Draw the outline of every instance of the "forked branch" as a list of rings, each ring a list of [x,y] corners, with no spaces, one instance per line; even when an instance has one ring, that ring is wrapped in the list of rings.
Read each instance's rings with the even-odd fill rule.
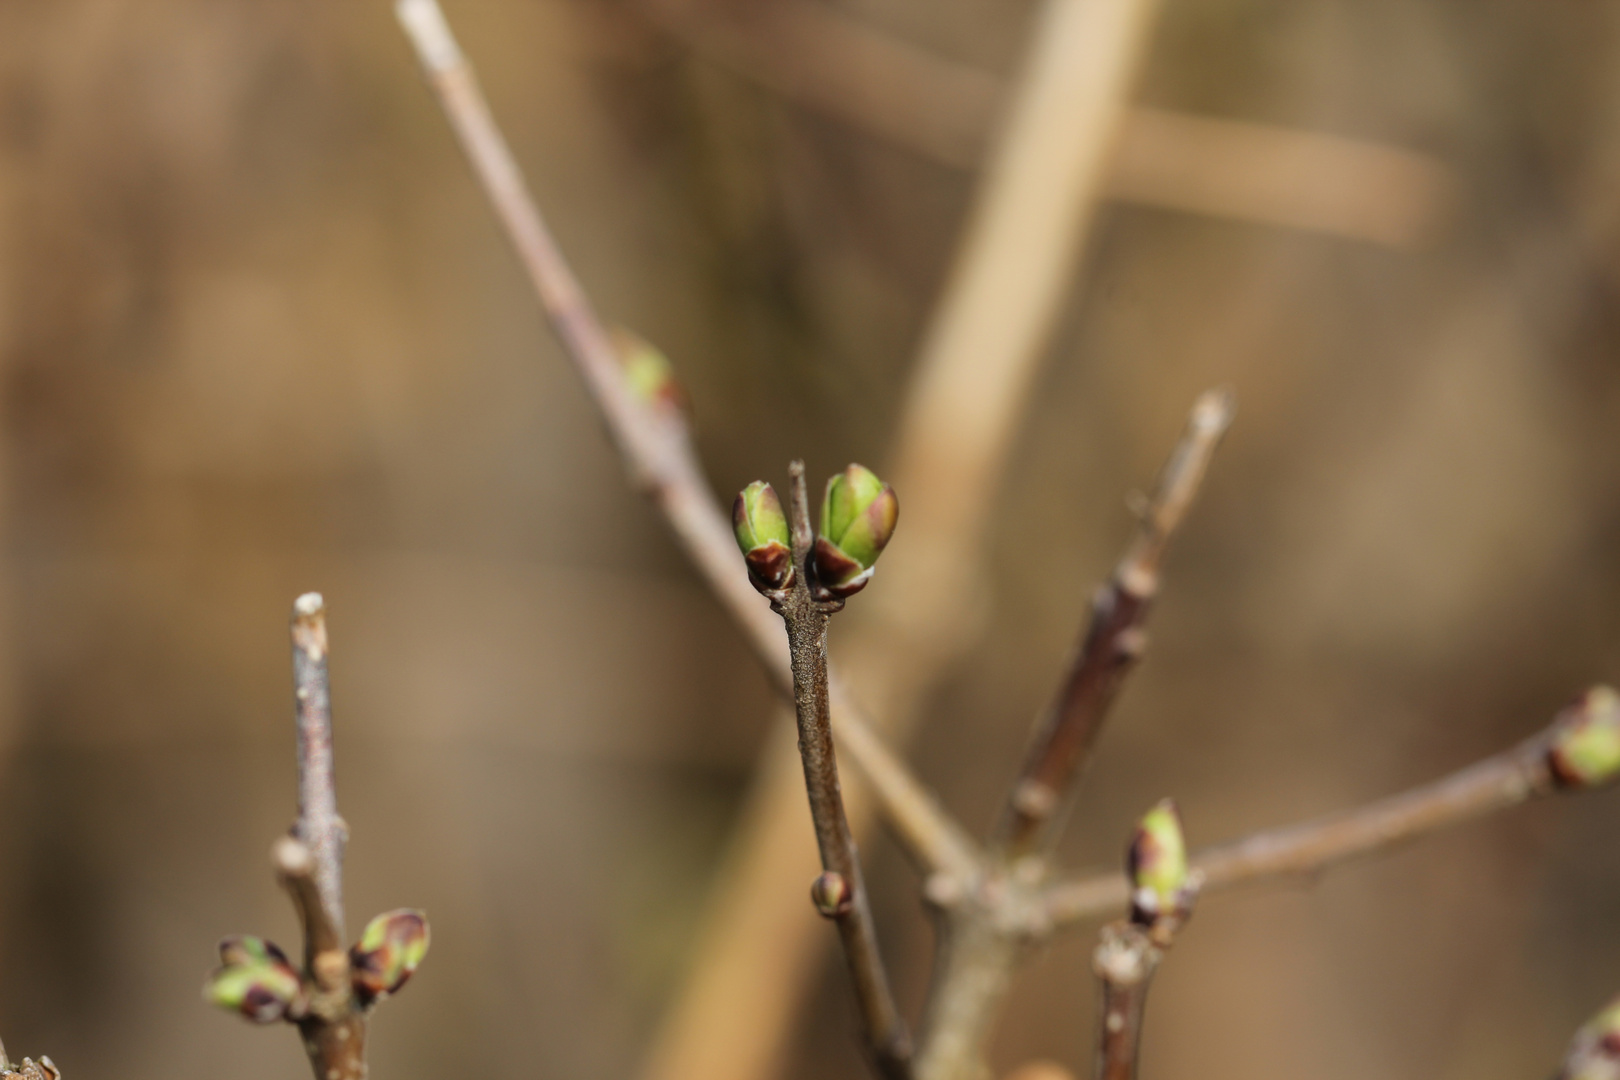
[[[1436,781],[1347,812],[1296,825],[1266,831],[1195,854],[1191,866],[1203,875],[1205,892],[1284,877],[1309,875],[1351,858],[1380,851],[1436,831],[1518,805],[1534,797],[1558,791],[1580,791],[1610,783],[1620,771],[1620,704],[1612,690],[1599,686],[1560,713],[1549,728],[1517,746]],[[1100,875],[1051,885],[1046,896],[1046,914],[1058,928],[1119,910],[1129,901],[1129,887],[1121,875]]]
[[[276,841],[270,854],[278,879],[293,901],[304,936],[303,963],[296,967],[275,944],[253,936],[228,937],[219,944],[222,963],[205,986],[205,997],[258,1023],[287,1022],[297,1025],[316,1080],[365,1080],[368,1019],[371,1009],[402,986],[420,963],[428,947],[428,926],[422,912],[401,909],[375,917],[352,948],[346,945],[342,899],[342,860],[348,832],[336,805],[325,602],[318,593],[308,593],[295,601],[291,622],[298,762],[298,815],[289,835]]]

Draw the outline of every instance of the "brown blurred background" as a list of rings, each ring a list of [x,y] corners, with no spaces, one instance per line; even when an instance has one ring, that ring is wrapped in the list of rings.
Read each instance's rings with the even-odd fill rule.
[[[590,404],[553,343],[383,0],[0,0],[0,442],[4,480],[0,1028],[14,1055],[50,1053],[70,1078],[303,1076],[297,1040],[210,1012],[197,993],[221,933],[297,934],[265,855],[294,812],[286,611],[297,593],[319,588],[330,604],[341,804],[351,830],[350,922],[403,903],[430,910],[436,943],[422,974],[374,1025],[375,1076],[630,1077],[686,963],[695,921],[772,710],[766,680],[648,507],[629,491]],[[1431,241],[1401,246],[1112,202],[1105,207],[1013,454],[979,644],[936,693],[912,757],[969,823],[987,823],[1097,582],[1129,529],[1123,496],[1149,483],[1196,391],[1219,382],[1238,390],[1240,417],[1173,559],[1151,653],[1104,740],[1067,847],[1076,864],[1113,865],[1131,819],[1161,794],[1178,796],[1195,843],[1351,804],[1450,769],[1528,734],[1586,682],[1620,678],[1620,78],[1620,8],[1575,0],[1187,0],[1166,5],[1136,95],[1142,105],[1362,138],[1430,156],[1458,181]],[[526,171],[601,308],[665,346],[683,373],[709,475],[723,492],[805,455],[815,477],[855,459],[882,468],[909,365],[973,190],[973,173],[706,61],[628,0],[445,0]],[[1548,802],[1295,887],[1211,899],[1162,974],[1147,1028],[1148,1077],[1499,1078],[1547,1075],[1571,1029],[1620,986],[1620,795]],[[1035,6],[1025,0],[840,0],[843,14],[990,76],[1016,67]],[[995,1051],[1002,1069],[1037,1055],[1084,1063],[1094,1024],[1085,934],[1056,947],[1016,990]],[[921,1000],[930,944],[910,871],[883,840],[867,845],[883,928],[906,1002]],[[787,1080],[860,1075],[842,970],[828,963]]]

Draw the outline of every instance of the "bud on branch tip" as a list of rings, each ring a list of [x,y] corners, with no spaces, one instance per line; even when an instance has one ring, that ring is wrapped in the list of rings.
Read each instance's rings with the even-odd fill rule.
[[[754,481],[737,496],[733,506],[733,522],[736,539],[747,563],[751,579],[759,590],[769,591],[787,588],[792,582],[794,572],[789,527],[779,499],[771,485],[762,481]]]
[[[1620,697],[1611,687],[1599,686],[1591,689],[1562,713],[1554,725],[1548,755],[1548,762],[1554,777],[1561,786],[1578,790],[1597,787],[1612,781],[1620,774]]]
[[[822,504],[819,531],[813,554],[817,583],[835,596],[847,597],[863,589],[870,579],[875,562],[893,535],[898,515],[898,501],[892,488],[863,466],[853,464],[829,479]]]
[[[1168,944],[1168,937],[1190,914],[1198,882],[1190,872],[1182,823],[1174,800],[1164,799],[1148,812],[1138,824],[1127,854],[1127,870],[1132,890],[1132,921],[1153,933],[1157,944]]]

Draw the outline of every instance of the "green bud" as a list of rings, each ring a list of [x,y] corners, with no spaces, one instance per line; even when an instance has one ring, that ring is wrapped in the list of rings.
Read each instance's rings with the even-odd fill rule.
[[[369,1005],[398,991],[408,980],[426,955],[430,942],[429,927],[423,911],[400,909],[374,917],[368,924],[359,943],[350,950],[354,988],[363,1005]]]
[[[733,505],[733,522],[735,534],[756,587],[766,591],[786,588],[792,582],[793,572],[790,532],[779,498],[770,484],[756,480],[740,492]]]
[[[1548,758],[1553,777],[1563,788],[1588,789],[1608,783],[1620,775],[1620,695],[1606,685],[1593,688],[1561,714],[1554,724]]]
[[[638,335],[622,328],[614,328],[611,335],[622,364],[627,382],[637,399],[646,404],[661,408],[683,408],[685,404],[684,394],[675,376],[673,365],[661,351]]]
[[[1132,921],[1150,929],[1158,927],[1163,920],[1183,921],[1190,913],[1192,893],[1188,886],[1190,877],[1185,841],[1180,816],[1173,799],[1164,799],[1146,814],[1138,824],[1127,854],[1127,871],[1132,889]]]
[[[1558,1074],[1558,1080],[1620,1080],[1620,998],[1617,998],[1578,1031],[1571,1042],[1561,1069]]]
[[[268,1023],[285,1019],[297,1019],[303,1015],[307,1006],[302,980],[280,949],[270,942],[250,935],[222,939],[219,949],[223,965],[209,976],[204,988],[204,997],[218,1006],[236,1012],[257,1023]]]
[[[853,891],[847,879],[841,874],[831,871],[827,871],[818,876],[813,882],[810,890],[813,903],[820,914],[827,918],[837,918],[847,913],[853,905]]]
[[[835,596],[849,596],[863,588],[869,580],[876,560],[892,536],[898,516],[898,501],[892,488],[863,466],[852,464],[828,480],[822,507],[819,532],[814,552],[817,582]]]

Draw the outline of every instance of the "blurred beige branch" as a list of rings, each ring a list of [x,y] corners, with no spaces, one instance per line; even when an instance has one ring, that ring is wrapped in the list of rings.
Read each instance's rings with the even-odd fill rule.
[[[1120,202],[1310,231],[1397,248],[1421,246],[1442,229],[1459,187],[1449,169],[1430,156],[1374,142],[1249,121],[1213,118],[1138,106],[1127,110],[1111,152],[1102,194]],[[643,9],[657,24],[702,57],[795,102],[843,120],[885,140],[954,168],[976,168],[982,163],[1007,90],[996,76],[970,65],[944,58],[813,0],[769,0],[747,5],[698,3],[688,0],[644,0]]]

